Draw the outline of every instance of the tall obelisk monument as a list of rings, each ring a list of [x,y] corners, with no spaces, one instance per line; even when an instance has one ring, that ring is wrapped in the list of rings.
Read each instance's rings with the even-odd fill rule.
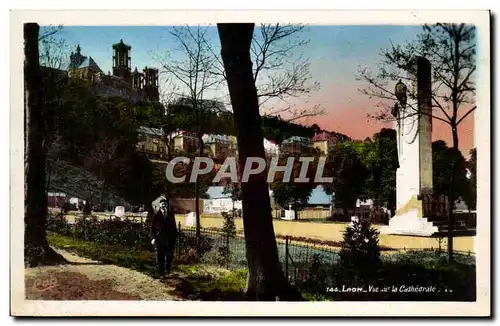
[[[396,94],[399,100],[393,112],[396,118],[397,141],[399,165],[396,176],[396,213],[389,221],[389,225],[382,228],[381,232],[388,234],[403,234],[429,236],[438,231],[437,227],[425,219],[421,196],[433,193],[432,172],[432,127],[431,66],[429,60],[418,56],[414,61],[414,73],[409,75],[411,82],[408,88],[401,80],[396,87]]]

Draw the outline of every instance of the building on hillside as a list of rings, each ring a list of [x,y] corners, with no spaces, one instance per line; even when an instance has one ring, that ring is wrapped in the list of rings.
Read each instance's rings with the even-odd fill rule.
[[[199,141],[196,135],[196,133],[192,132],[179,130],[170,134],[174,141],[174,151],[185,152],[192,153],[199,149],[198,148]]]
[[[280,152],[294,154],[302,153],[305,149],[309,149],[313,148],[311,139],[304,137],[297,136],[293,136],[286,139],[282,142]]]
[[[142,72],[138,72],[137,67],[132,72],[131,67],[131,46],[126,44],[121,39],[120,42],[112,45],[113,52],[112,59],[112,73],[105,74],[94,59],[90,56],[86,56],[82,54],[81,47],[78,45],[75,52],[70,53],[70,61],[67,72],[69,78],[77,78],[89,82],[94,90],[98,95],[108,97],[115,96],[122,97],[134,102],[144,101],[155,102],[159,102],[158,77],[158,69],[145,67]]]
[[[267,157],[279,156],[280,150],[280,146],[276,143],[265,138],[264,139],[263,144],[264,142],[264,149]]]
[[[341,140],[340,138],[335,135],[335,134],[324,131],[321,132],[316,134],[312,139],[313,147],[318,149],[322,154],[327,155],[328,155],[329,151],[338,144]]]
[[[205,134],[202,138],[205,148],[206,153],[211,157],[223,159],[227,157],[231,154],[230,147],[230,141],[228,135]]]
[[[140,127],[138,131],[139,139],[137,146],[138,150],[146,155],[149,159],[156,160],[165,160],[167,152],[166,145],[164,137],[164,133],[162,129],[144,127]]]
[[[237,137],[233,135],[229,135],[228,137],[229,141],[229,148],[230,156],[237,157],[238,153],[237,138]]]

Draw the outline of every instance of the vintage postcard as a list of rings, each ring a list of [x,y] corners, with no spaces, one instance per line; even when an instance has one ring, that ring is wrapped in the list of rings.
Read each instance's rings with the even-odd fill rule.
[[[490,11],[11,11],[11,315],[18,316],[485,316],[491,315],[490,231]]]

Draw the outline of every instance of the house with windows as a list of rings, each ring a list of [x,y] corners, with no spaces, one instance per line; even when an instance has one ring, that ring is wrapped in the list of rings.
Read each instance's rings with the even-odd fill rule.
[[[282,142],[280,151],[283,152],[292,154],[301,153],[306,149],[314,148],[313,147],[313,145],[312,140],[306,137],[297,136],[293,136],[286,139]]]
[[[334,133],[329,132],[325,131],[321,131],[323,132],[316,133],[314,137],[313,136],[311,140],[314,148],[318,149],[322,154],[327,155],[328,155],[329,151],[334,147],[340,142],[342,141],[342,137],[339,136]]]

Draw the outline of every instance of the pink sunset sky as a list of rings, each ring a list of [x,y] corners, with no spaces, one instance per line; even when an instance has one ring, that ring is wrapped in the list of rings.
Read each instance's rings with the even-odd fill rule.
[[[371,137],[382,128],[395,128],[394,123],[381,122],[367,116],[381,111],[377,106],[379,99],[371,98],[361,93],[360,89],[366,88],[367,84],[358,78],[360,69],[367,68],[375,72],[382,59],[380,54],[382,49],[388,48],[391,44],[404,44],[415,39],[422,30],[422,26],[313,26],[306,33],[310,41],[306,54],[310,57],[310,67],[313,78],[321,83],[321,89],[317,92],[313,93],[305,105],[320,104],[324,109],[325,115],[309,119],[309,123],[317,123],[321,128],[342,133],[356,139]],[[469,152],[474,146],[474,114],[470,114],[459,126],[459,147],[465,157],[469,158]],[[433,118],[433,140],[443,139],[451,147],[452,141],[450,125]],[[460,109],[459,117],[466,113],[470,107],[464,106]],[[301,100],[297,99],[296,103],[300,105]]]
[[[367,137],[371,137],[382,128],[395,128],[395,123],[379,121],[368,116],[377,113],[380,109],[376,107],[378,100],[374,99],[370,99],[360,94],[355,87],[337,87],[329,88],[329,92],[322,91],[312,98],[323,106],[325,114],[321,116],[309,119],[309,123],[317,123],[322,129],[339,132],[345,134],[354,139],[363,139]],[[465,157],[468,158],[470,149],[474,148],[474,114],[472,113],[462,121],[459,127],[459,147]],[[450,147],[452,143],[451,129],[449,125],[437,119],[433,119],[433,141],[443,139]],[[468,108],[464,107],[462,113],[467,112]]]

